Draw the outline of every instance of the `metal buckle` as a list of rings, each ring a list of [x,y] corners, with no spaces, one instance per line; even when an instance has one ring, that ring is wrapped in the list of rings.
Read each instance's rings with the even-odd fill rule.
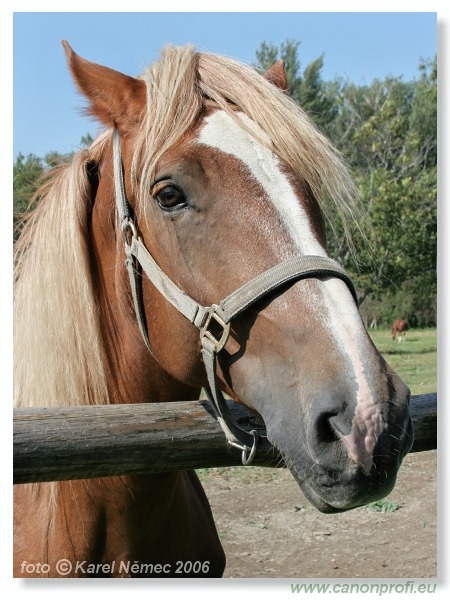
[[[124,236],[124,242],[125,250],[130,250],[131,248],[133,239],[137,239],[138,235],[136,227],[133,221],[127,216],[122,223],[122,229]]]
[[[206,320],[200,331],[200,338],[202,339],[205,337],[209,339],[214,345],[214,350],[217,354],[224,347],[228,339],[230,330],[230,323],[225,323],[222,318],[218,315],[216,311],[219,307],[214,304],[209,307]],[[222,329],[219,336],[208,329],[211,324],[211,320],[219,325]]]

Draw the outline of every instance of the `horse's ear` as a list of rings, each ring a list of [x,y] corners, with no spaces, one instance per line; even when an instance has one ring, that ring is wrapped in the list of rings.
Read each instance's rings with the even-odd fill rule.
[[[287,91],[289,87],[285,68],[285,64],[284,60],[279,60],[270,67],[264,74],[265,78],[277,87],[284,91]]]
[[[85,95],[89,102],[87,113],[95,117],[107,126],[117,127],[121,133],[126,134],[139,122],[142,113],[146,105],[146,84],[141,80],[130,77],[112,69],[88,61],[78,56],[66,41],[61,42],[64,47],[68,64],[75,82],[80,91]]]

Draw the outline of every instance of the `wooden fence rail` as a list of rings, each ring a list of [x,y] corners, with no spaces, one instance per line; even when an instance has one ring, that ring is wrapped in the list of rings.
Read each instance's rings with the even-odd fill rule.
[[[52,408],[22,408],[14,410],[14,483],[50,481],[131,474],[143,474],[241,464],[240,452],[227,447],[223,433],[214,416],[208,402],[202,400],[170,403]],[[411,410],[415,433],[415,441],[412,452],[437,448],[437,393],[411,397]],[[253,464],[257,466],[281,466],[277,452],[267,443],[258,449]],[[261,425],[242,407],[230,401],[230,408],[241,426],[262,430]]]

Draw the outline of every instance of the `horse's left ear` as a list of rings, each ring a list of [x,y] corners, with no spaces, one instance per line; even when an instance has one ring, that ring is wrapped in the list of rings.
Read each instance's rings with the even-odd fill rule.
[[[133,78],[112,69],[93,63],[82,58],[75,53],[67,42],[62,42],[64,47],[68,64],[75,82],[80,91],[85,95],[89,102],[88,113],[101,121],[105,125],[115,127],[123,134],[129,133],[137,124],[146,105],[146,84],[141,80]]]
[[[284,60],[280,60],[275,63],[265,72],[264,77],[273,84],[277,87],[284,91],[287,91],[289,87],[285,68],[285,64]]]

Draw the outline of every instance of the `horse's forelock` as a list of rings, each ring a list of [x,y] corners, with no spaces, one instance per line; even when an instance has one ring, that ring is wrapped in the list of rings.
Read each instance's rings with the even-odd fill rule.
[[[306,183],[329,221],[333,221],[332,214],[337,210],[350,241],[350,224],[358,221],[355,199],[356,189],[349,171],[339,152],[327,138],[319,131],[306,114],[292,99],[249,66],[230,58],[207,53],[197,53],[192,46],[180,47],[169,46],[163,49],[160,59],[141,75],[147,86],[147,114],[136,140],[135,152],[132,170],[134,182],[140,179],[140,197],[145,198],[159,158],[196,125],[206,105],[211,101],[234,116],[237,109],[245,114],[260,127],[270,139],[276,152]]]

